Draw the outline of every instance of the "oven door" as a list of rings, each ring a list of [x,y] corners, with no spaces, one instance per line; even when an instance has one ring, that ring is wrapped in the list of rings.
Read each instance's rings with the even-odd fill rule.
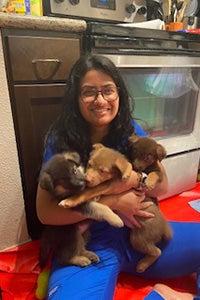
[[[189,189],[195,185],[199,162],[200,152],[200,97],[199,93],[200,81],[200,57],[196,56],[160,55],[153,55],[149,56],[141,55],[118,55],[106,54],[117,66],[123,77],[130,94],[131,104],[133,109],[133,117],[149,135],[158,140],[166,149],[168,154],[167,158],[163,161],[167,171],[169,182],[169,191],[160,198],[162,199]]]

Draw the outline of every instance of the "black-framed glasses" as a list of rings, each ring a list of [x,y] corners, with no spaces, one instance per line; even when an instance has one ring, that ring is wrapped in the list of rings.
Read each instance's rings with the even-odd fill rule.
[[[119,88],[115,86],[107,86],[109,87],[105,87],[101,90],[97,90],[96,88],[91,88],[87,87],[82,89],[80,93],[81,98],[83,102],[88,103],[92,102],[96,100],[99,94],[101,94],[104,99],[109,102],[116,101],[119,95]]]

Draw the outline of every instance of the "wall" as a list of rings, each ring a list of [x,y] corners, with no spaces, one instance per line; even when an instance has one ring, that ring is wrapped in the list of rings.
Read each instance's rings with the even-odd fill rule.
[[[1,84],[0,101],[0,173],[0,246],[0,250],[20,244],[28,240],[28,236],[26,224],[24,204],[21,181],[17,151],[10,104],[5,69],[2,46],[2,43],[0,39],[0,80]]]

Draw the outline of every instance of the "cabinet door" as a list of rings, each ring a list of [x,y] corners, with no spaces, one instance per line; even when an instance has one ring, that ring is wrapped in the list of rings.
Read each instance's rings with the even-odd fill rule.
[[[41,228],[41,225],[36,215],[35,204],[36,193],[38,178],[42,160],[44,137],[50,125],[55,119],[60,109],[62,98],[64,94],[65,86],[64,84],[45,85],[35,84],[33,85],[19,85],[14,87],[14,96],[15,100],[14,109],[14,115],[16,131],[16,135],[19,155],[23,187],[28,230],[30,235],[33,239],[37,238]]]

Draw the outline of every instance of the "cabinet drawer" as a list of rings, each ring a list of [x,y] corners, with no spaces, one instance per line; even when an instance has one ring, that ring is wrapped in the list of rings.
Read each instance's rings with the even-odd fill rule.
[[[65,80],[68,76],[70,70],[72,66],[79,57],[80,55],[80,38],[67,38],[57,37],[59,38],[42,37],[8,36],[8,42],[10,62],[11,67],[12,77],[14,81],[38,81]]]

